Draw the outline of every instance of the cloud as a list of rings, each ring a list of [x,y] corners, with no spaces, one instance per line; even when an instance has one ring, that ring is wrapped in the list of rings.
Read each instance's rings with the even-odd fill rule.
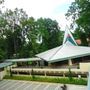
[[[63,26],[65,25],[63,24],[67,21],[65,21],[65,16],[64,15],[66,12],[68,8],[68,7],[71,3],[72,2],[75,0],[6,0],[5,3],[5,7],[11,9],[13,9],[17,7],[18,8],[22,8],[26,11],[29,16],[32,16],[37,19],[38,18],[42,17],[56,19],[59,23],[59,25]],[[61,24],[62,22],[62,25]]]

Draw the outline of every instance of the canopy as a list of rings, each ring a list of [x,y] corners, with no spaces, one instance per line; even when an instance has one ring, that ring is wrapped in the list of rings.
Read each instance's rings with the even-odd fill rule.
[[[12,63],[10,62],[6,63],[8,62],[2,62],[4,63],[0,63],[0,68],[6,67],[12,65]]]
[[[80,46],[78,46],[73,37],[70,31],[68,30],[66,31],[65,32],[63,43],[61,46],[57,47],[47,51],[41,53],[36,55],[36,56],[45,60],[51,63],[52,62],[54,62],[66,60],[70,59],[75,58],[86,56],[90,55],[90,47]]]
[[[24,58],[20,59],[7,59],[6,62],[20,62],[33,61],[40,61],[42,59],[38,58]]]

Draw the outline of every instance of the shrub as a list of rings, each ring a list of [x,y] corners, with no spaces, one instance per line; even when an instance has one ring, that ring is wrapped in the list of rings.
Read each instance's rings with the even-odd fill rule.
[[[54,78],[50,77],[51,78],[47,77],[44,77],[34,76],[34,78],[31,76],[15,76],[9,77],[11,76],[5,76],[4,79],[8,79],[21,80],[34,81],[47,82],[57,83],[70,84],[83,85],[87,85],[87,80],[83,79],[78,79],[74,78],[71,80],[68,78],[62,78],[54,77],[56,78],[52,77]]]

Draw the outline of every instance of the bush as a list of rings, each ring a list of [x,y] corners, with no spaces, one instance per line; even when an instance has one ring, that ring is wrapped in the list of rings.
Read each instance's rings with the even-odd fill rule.
[[[51,78],[47,77],[44,77],[34,76],[34,78],[31,76],[15,76],[9,77],[11,76],[5,76],[4,79],[8,79],[19,80],[34,81],[46,82],[59,83],[66,84],[70,84],[83,85],[87,85],[87,80],[83,79],[77,79],[73,78],[71,81],[69,78],[62,78],[54,77],[56,78],[49,77]]]
[[[69,69],[68,76],[70,81],[72,81],[73,77],[72,79],[72,74],[70,66]]]

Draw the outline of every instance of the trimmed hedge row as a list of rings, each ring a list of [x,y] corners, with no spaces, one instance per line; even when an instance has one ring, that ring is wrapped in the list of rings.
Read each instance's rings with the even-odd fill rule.
[[[19,80],[34,81],[47,82],[56,83],[69,84],[83,85],[87,85],[87,80],[85,79],[80,79],[72,78],[73,79],[65,78],[61,77],[63,78],[55,77],[51,78],[53,77],[48,78],[50,77],[46,77],[32,76],[13,76],[11,77],[7,75],[7,76],[4,77],[4,79],[8,79]]]

